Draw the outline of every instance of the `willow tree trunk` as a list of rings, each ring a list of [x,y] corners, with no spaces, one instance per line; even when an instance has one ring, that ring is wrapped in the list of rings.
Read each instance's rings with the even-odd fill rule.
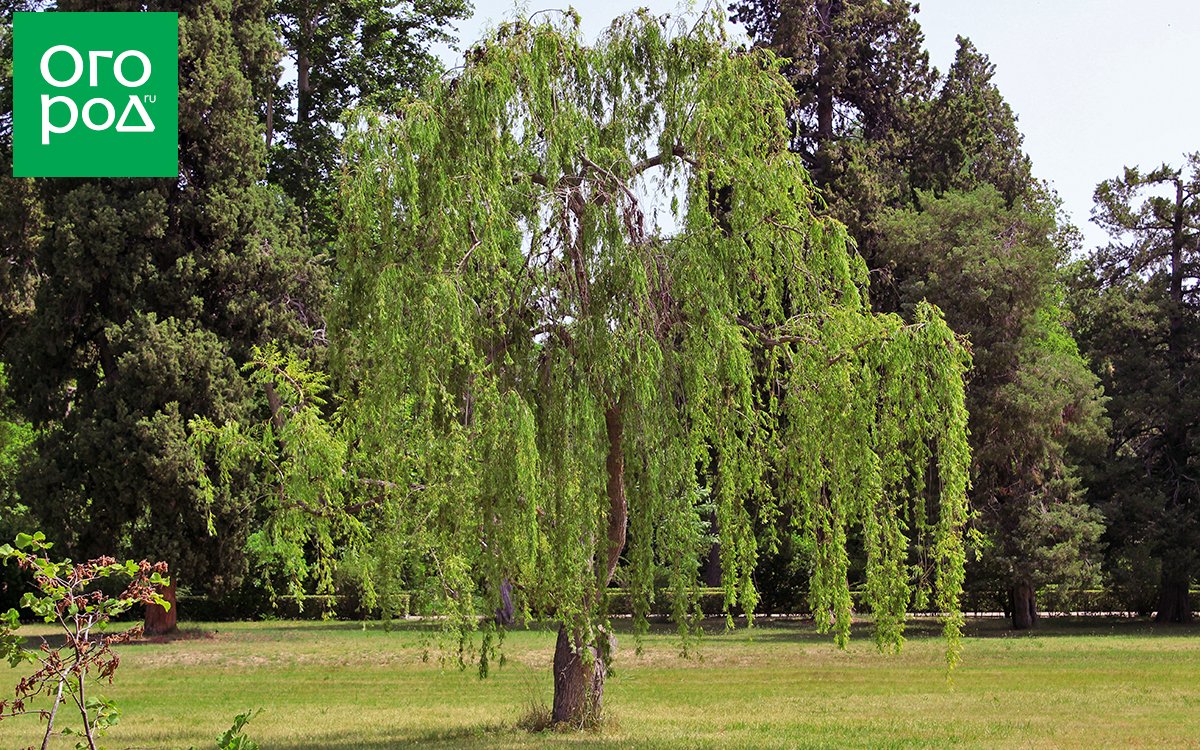
[[[554,723],[564,723],[581,727],[593,725],[600,717],[602,709],[604,682],[607,670],[603,653],[594,645],[578,648],[565,625],[560,625],[553,662],[554,678],[554,691],[552,717]]]
[[[551,721],[583,727],[593,724],[599,719],[602,707],[608,645],[597,642],[585,643],[579,633],[572,634],[564,623],[559,629],[553,663],[554,691]],[[608,449],[606,461],[607,481],[607,496],[609,503],[607,559],[597,570],[597,599],[601,596],[613,577],[625,544],[628,509],[624,483],[623,416],[619,404],[608,408],[605,415]],[[600,630],[598,638],[608,638],[607,634]]]
[[[1161,623],[1183,623],[1192,621],[1192,610],[1189,591],[1190,579],[1186,576],[1172,576],[1164,572],[1163,578],[1160,584],[1160,591],[1158,608],[1154,620]]]
[[[1010,598],[1012,625],[1013,629],[1020,630],[1033,628],[1036,623],[1038,616],[1035,591],[1032,585],[1027,582],[1020,582],[1010,587]]]
[[[173,577],[167,586],[159,586],[158,589],[163,598],[170,606],[166,608],[150,603],[146,608],[143,629],[144,634],[148,636],[159,636],[174,633],[177,629],[176,587]]]

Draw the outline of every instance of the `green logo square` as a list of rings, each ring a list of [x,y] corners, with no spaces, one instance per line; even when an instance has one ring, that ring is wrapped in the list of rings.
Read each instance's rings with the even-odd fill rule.
[[[56,12],[17,12],[13,18],[13,175],[17,177],[178,177],[178,13]]]

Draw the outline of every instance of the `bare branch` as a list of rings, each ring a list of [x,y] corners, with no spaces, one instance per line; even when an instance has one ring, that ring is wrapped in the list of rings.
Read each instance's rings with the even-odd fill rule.
[[[633,165],[631,169],[631,176],[635,176],[652,168],[663,164],[668,156],[672,156],[680,159],[694,167],[698,166],[697,160],[693,157],[684,149],[682,145],[676,144],[672,148],[668,155],[668,152],[661,153],[638,162]]]
[[[556,322],[552,322],[543,324],[532,329],[531,334],[535,336],[549,333],[555,335],[564,345],[571,354],[575,355],[577,352],[574,340],[569,330],[562,323]]]
[[[753,324],[746,320],[739,317],[737,321],[739,325],[755,334],[760,343],[771,348],[793,343],[803,343],[813,346],[820,345],[820,341],[809,336],[789,334],[776,334],[767,331],[764,327]]]

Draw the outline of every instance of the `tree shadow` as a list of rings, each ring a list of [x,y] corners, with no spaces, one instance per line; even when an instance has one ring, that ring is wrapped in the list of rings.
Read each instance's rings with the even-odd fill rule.
[[[213,640],[217,634],[213,631],[191,628],[182,628],[174,633],[164,635],[145,637],[138,637],[116,645],[122,648],[161,645],[169,645],[176,642],[188,642],[200,640]],[[44,642],[51,649],[64,647],[67,643],[66,635],[60,632],[41,635],[21,635],[21,643],[24,648],[38,650]],[[118,635],[128,628],[114,628],[110,630],[93,633],[93,639],[98,639],[107,635]]]
[[[500,735],[513,733],[520,730],[499,724],[480,724],[448,730],[433,731],[424,733],[398,733],[381,737],[367,739],[344,734],[311,735],[302,740],[283,743],[275,743],[271,746],[277,750],[309,750],[320,748],[327,750],[382,750],[413,747],[430,748],[461,746],[465,742],[476,741],[485,742],[490,739],[497,739]]]
[[[66,635],[59,632],[47,635],[21,635],[21,644],[24,649],[39,650],[44,642],[51,649],[61,648],[66,645]]]
[[[1026,630],[1013,630],[1005,618],[979,618],[968,619],[963,636],[971,638],[1060,638],[1106,636],[1120,636],[1153,638],[1170,637],[1195,637],[1200,635],[1200,622],[1181,624],[1157,623],[1148,618],[1140,617],[1084,616],[1051,616],[1040,617],[1034,628]]]
[[[559,741],[572,746],[606,750],[631,747],[630,741],[608,736],[601,730],[548,729],[540,732],[530,732],[510,724],[484,723],[446,730],[412,733],[397,733],[387,736],[366,738],[336,734],[312,735],[302,740],[271,744],[273,750],[393,750],[400,748],[444,749],[470,747],[508,747],[510,741],[516,745],[543,746]],[[673,744],[639,740],[636,746],[650,750],[678,746]]]
[[[1184,624],[1161,624],[1145,618],[1098,616],[1048,616],[1040,619],[1034,628],[1027,630],[1013,630],[1007,619],[998,617],[968,618],[963,629],[964,639],[1064,638],[1106,636],[1110,635],[1153,638],[1200,637],[1200,622]],[[811,618],[790,618],[783,619],[762,618],[752,628],[738,627],[729,632],[722,626],[704,630],[707,637],[719,637],[725,634],[740,634],[758,642],[774,641],[801,644],[819,644],[832,642],[832,634],[819,632]],[[905,639],[940,639],[943,635],[943,623],[934,617],[917,617],[906,621]],[[852,623],[850,636],[852,641],[873,638],[874,624],[865,618]]]
[[[1051,616],[1042,617],[1033,629],[1018,631],[1011,628],[1007,619],[1000,617],[968,617],[963,630],[965,638],[1052,638],[1115,635],[1146,637],[1194,637],[1200,634],[1200,621],[1186,624],[1162,624],[1143,617],[1099,616]],[[438,635],[444,631],[443,623],[435,621],[414,619],[390,621],[267,621],[254,623],[250,628],[230,628],[224,632],[245,636],[326,633],[349,633]],[[747,627],[744,617],[737,617],[731,630],[723,617],[706,618],[700,625],[704,637],[741,636],[760,641],[769,640],[815,644],[831,642],[831,634],[818,632],[812,617],[759,616],[752,627]],[[215,637],[222,632],[221,623],[196,623],[171,636],[139,639],[129,645],[149,645]],[[912,617],[906,623],[905,638],[941,638],[943,625],[936,617]],[[677,636],[677,625],[666,618],[654,618],[647,623],[646,635],[653,637]],[[509,633],[540,633],[551,635],[557,630],[557,623],[541,621],[510,625]],[[868,617],[855,620],[851,628],[851,640],[871,637],[874,625]],[[612,630],[618,636],[632,637],[636,630],[631,617],[613,619]],[[62,643],[61,636],[49,636],[51,643]],[[32,637],[27,642],[40,643],[40,638]]]
[[[233,621],[226,623],[213,623],[196,621],[196,625],[210,626],[215,631],[220,631],[223,625],[227,630],[235,630],[248,634],[264,633],[333,632],[343,632],[347,633],[360,632],[386,633],[390,632],[437,633],[443,630],[442,624],[436,621],[413,619],[415,620],[394,620],[389,623],[381,620],[274,620],[252,621]]]

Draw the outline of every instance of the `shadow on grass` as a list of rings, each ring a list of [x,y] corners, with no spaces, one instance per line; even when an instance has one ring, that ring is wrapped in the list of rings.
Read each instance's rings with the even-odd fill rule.
[[[447,730],[369,738],[330,734],[310,736],[301,741],[272,744],[273,750],[390,750],[397,748],[450,748],[541,747],[558,740],[573,747],[595,748],[601,750],[631,747],[630,742],[605,735],[604,731],[547,730],[539,732],[531,732],[509,725],[492,723],[468,726]],[[638,742],[638,748],[657,748],[678,747],[678,745]]]
[[[1181,624],[1157,623],[1147,618],[1119,617],[1063,617],[1053,616],[1041,618],[1033,629],[1020,631],[1011,629],[1007,620],[995,618],[968,620],[963,635],[974,638],[1019,638],[1024,637],[1051,638],[1113,635],[1135,637],[1200,637],[1200,622]]]
[[[216,637],[216,631],[207,629],[184,627],[172,634],[148,637],[140,637],[118,645],[123,648],[142,646],[169,645],[175,643],[196,641],[211,640]],[[22,647],[29,649],[39,649],[43,643],[52,648],[60,648],[66,645],[66,636],[60,632],[44,635],[22,635]],[[128,629],[125,623],[116,623],[114,628],[98,633],[98,635],[111,635],[121,633]]]
[[[1200,637],[1200,622],[1185,624],[1160,624],[1146,618],[1097,616],[1093,617],[1052,617],[1042,617],[1034,629],[1022,631],[1012,630],[1005,618],[967,618],[963,635],[968,638],[1063,638],[1114,635],[1132,637]],[[140,639],[130,645],[150,645],[215,637],[219,633],[250,639],[296,634],[338,633],[405,634],[439,634],[443,628],[442,623],[420,620],[397,620],[390,623],[377,621],[269,621],[250,623],[198,623],[190,627],[183,627],[178,635],[156,639]],[[744,619],[737,619],[733,630],[727,630],[724,618],[707,618],[702,625],[705,637],[721,637],[727,634],[751,638],[756,641],[774,641],[816,644],[830,642],[832,635],[819,633],[812,619],[759,617],[753,628],[746,628]],[[941,638],[943,624],[935,618],[918,617],[907,621],[905,634],[908,639]],[[647,636],[673,637],[677,635],[677,625],[665,620],[654,620],[649,623]],[[540,622],[509,628],[512,633],[540,633],[550,636],[557,630],[557,623]],[[874,626],[868,617],[852,624],[851,639],[870,639]],[[619,636],[632,637],[634,626],[631,619],[621,618],[613,621],[613,630]],[[50,643],[62,643],[62,638],[50,638]],[[31,638],[26,641],[35,644],[41,639]]]
[[[972,618],[967,620],[963,633],[965,638],[1070,638],[1074,637],[1115,636],[1156,638],[1185,637],[1192,638],[1200,636],[1200,622],[1185,624],[1161,624],[1145,618],[1111,617],[1045,617],[1031,630],[1013,630],[1005,618]],[[831,635],[818,633],[815,624],[809,620],[768,620],[758,622],[753,630],[748,631],[754,640],[805,643],[829,642]],[[905,637],[909,639],[942,638],[942,623],[935,618],[916,618],[906,623]],[[854,622],[851,629],[851,639],[871,639],[874,625],[868,620]],[[713,635],[720,634],[721,630],[707,631]]]
[[[422,734],[402,734],[366,739],[345,734],[312,735],[300,741],[273,744],[274,750],[305,750],[321,748],[328,750],[380,750],[415,747],[427,748],[468,746],[478,743],[485,746],[493,746],[501,735],[512,734],[517,730],[499,725],[482,725]]]
[[[375,632],[380,633],[393,632],[423,633],[427,632],[436,633],[443,629],[440,623],[427,620],[395,620],[389,623],[379,620],[264,620],[262,621],[238,621],[213,623],[196,621],[196,625],[202,625],[218,631],[224,628],[228,630],[236,629],[249,634],[286,632],[291,633],[303,632],[346,633]]]

